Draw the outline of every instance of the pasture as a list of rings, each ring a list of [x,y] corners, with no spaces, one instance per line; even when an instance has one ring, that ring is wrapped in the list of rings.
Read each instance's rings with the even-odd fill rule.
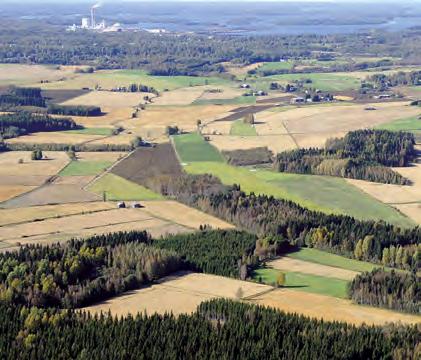
[[[101,173],[111,166],[113,163],[109,161],[80,161],[72,161],[58,174],[61,176],[84,176],[97,175]]]
[[[278,173],[260,169],[240,168],[221,163],[211,162],[193,162],[184,167],[186,171],[193,174],[200,174],[209,173],[220,178],[225,185],[239,184],[243,191],[266,195],[293,201],[307,208],[327,213],[346,214],[361,219],[383,220],[388,222],[406,227],[415,226],[412,221],[394,209],[382,203],[347,183],[344,179],[311,175]]]
[[[105,198],[111,201],[150,200],[163,199],[160,195],[153,192],[140,185],[137,184],[112,173],[108,173],[98,179],[88,187],[89,191],[93,192],[102,197],[105,193]]]
[[[71,134],[75,134],[92,135],[111,136],[113,128],[90,127],[92,128],[85,128],[74,130],[68,130],[62,133]]]
[[[208,162],[218,162],[222,163],[224,161],[223,157],[219,151],[214,147],[205,141],[202,136],[197,133],[193,133],[189,134],[179,135],[172,137],[175,147],[177,153],[182,163],[199,162],[207,161]]]
[[[421,131],[421,121],[420,116],[421,116],[421,112],[420,110],[420,115],[407,118],[395,120],[389,123],[387,123],[377,126],[378,129],[382,129],[392,131],[410,131],[408,132],[417,131]]]
[[[343,299],[347,298],[348,281],[341,279],[310,274],[290,271],[282,271],[272,268],[262,268],[254,270],[253,274],[253,279],[258,282],[270,285],[275,285],[280,272],[285,275],[285,288],[291,288],[300,291],[325,295]]]
[[[305,82],[305,86],[322,90],[327,91],[339,91],[354,90],[358,89],[360,85],[360,81],[354,77],[350,76],[340,75],[333,73],[310,73],[308,74],[287,74],[275,75],[264,78],[267,80],[280,82],[284,84],[302,80]]]
[[[256,136],[257,134],[255,127],[253,125],[246,123],[245,124],[243,120],[238,120],[233,123],[232,124],[230,131],[230,135],[237,136]]]

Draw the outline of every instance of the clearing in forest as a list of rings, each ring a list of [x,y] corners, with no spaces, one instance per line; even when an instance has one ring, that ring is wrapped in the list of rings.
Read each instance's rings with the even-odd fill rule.
[[[242,297],[255,296],[263,292],[271,290],[271,287],[265,285],[242,281],[214,275],[198,273],[185,273],[181,272],[160,280],[159,283],[154,285],[130,292],[84,309],[94,313],[105,312],[111,311],[113,315],[118,316],[145,312],[149,314],[158,313],[162,314],[170,312],[176,315],[194,312],[200,303],[209,299],[223,297],[237,299],[239,294]]]

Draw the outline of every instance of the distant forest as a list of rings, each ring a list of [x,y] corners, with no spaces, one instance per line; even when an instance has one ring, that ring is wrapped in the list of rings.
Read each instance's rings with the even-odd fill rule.
[[[88,32],[65,33],[61,26],[46,25],[46,23],[5,20],[0,25],[0,63],[23,63],[75,65],[88,64],[99,69],[142,68],[155,75],[194,75],[206,73],[220,73],[224,71],[222,63],[227,61],[246,64],[264,61],[277,61],[281,58],[322,58],[328,53],[353,55],[368,54],[381,57],[394,56],[405,59],[402,63],[417,64],[421,63],[421,50],[418,45],[421,40],[421,31],[417,30],[406,31],[405,35],[380,31],[367,34],[328,35],[252,36],[230,36],[170,35],[158,36],[144,32],[134,33],[115,33],[99,34]],[[337,71],[347,70],[342,67]]]

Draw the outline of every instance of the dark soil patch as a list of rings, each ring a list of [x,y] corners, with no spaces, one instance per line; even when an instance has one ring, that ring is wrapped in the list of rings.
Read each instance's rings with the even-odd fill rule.
[[[136,150],[129,156],[112,168],[111,172],[114,174],[141,185],[145,184],[145,180],[157,177],[182,175],[183,172],[178,160],[175,152],[171,144],[168,143],[164,144],[160,144],[154,147],[143,147]]]
[[[229,115],[223,118],[214,121],[233,121],[238,120],[245,117],[245,116],[249,114],[253,114],[264,111],[268,109],[273,107],[273,103],[269,105],[257,105],[242,107],[237,108],[232,110],[232,114]]]
[[[68,90],[65,89],[61,90],[43,90],[42,92],[42,96],[46,98],[47,102],[48,103],[52,104],[56,104],[64,102],[73,99],[73,98],[81,96],[90,92],[89,90],[84,90],[74,89]]]

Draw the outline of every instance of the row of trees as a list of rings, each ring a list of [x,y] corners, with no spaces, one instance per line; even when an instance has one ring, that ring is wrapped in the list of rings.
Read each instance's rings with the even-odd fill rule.
[[[369,77],[367,81],[372,84],[379,89],[386,89],[391,87],[400,86],[414,86],[421,85],[421,71],[417,71],[405,72],[401,71],[393,73],[387,74],[375,74]]]
[[[421,314],[421,277],[413,273],[408,273],[392,271],[387,271],[378,269],[371,272],[367,272],[357,276],[352,282],[350,288],[350,296],[352,300],[360,304],[382,307],[402,311]]]
[[[45,107],[46,105],[45,100],[42,95],[40,88],[32,88],[14,87],[10,87],[5,94],[0,94],[0,107],[6,110],[11,107],[20,106],[24,106]]]
[[[76,129],[77,127],[76,123],[72,119],[64,118],[54,118],[47,115],[39,114],[34,114],[23,111],[20,112],[0,114],[0,137],[5,139],[29,133],[39,132],[56,131]]]
[[[142,142],[136,142],[134,141],[130,144],[84,144],[76,145],[53,143],[29,143],[25,142],[19,143],[18,142],[12,143],[5,143],[0,141],[0,152],[5,151],[32,151],[36,150],[49,151],[59,151],[90,152],[125,152],[134,150],[137,147],[142,146]]]
[[[67,105],[52,104],[48,106],[47,113],[56,115],[75,116],[101,116],[102,114],[101,108],[97,106],[72,105]]]
[[[385,329],[363,325],[359,327],[341,323],[323,322],[258,306],[221,299],[215,299],[201,304],[196,312],[190,315],[140,315],[118,319],[107,315],[93,316],[86,312],[47,310],[0,304],[0,330],[2,335],[0,343],[0,354],[2,359],[78,359],[82,360],[95,359],[111,360],[120,359],[322,359],[417,359],[421,354],[419,330],[414,326],[391,326]]]
[[[278,171],[284,172],[336,176],[341,177],[360,179],[376,182],[406,185],[410,181],[388,167],[393,166],[407,166],[414,159],[415,153],[414,147],[415,141],[413,134],[402,132],[392,132],[384,130],[359,130],[350,132],[343,138],[335,139],[328,139],[325,149],[301,149],[284,152],[277,155],[274,166]]]
[[[171,251],[150,246],[150,238],[145,232],[128,234],[111,234],[106,236],[89,238],[86,242],[74,240],[65,245],[58,244],[45,247],[39,246],[29,246],[21,248],[18,252],[13,252],[0,255],[0,299],[9,303],[22,304],[29,306],[74,308],[88,305],[158,279],[182,268],[182,263],[178,255]]]

